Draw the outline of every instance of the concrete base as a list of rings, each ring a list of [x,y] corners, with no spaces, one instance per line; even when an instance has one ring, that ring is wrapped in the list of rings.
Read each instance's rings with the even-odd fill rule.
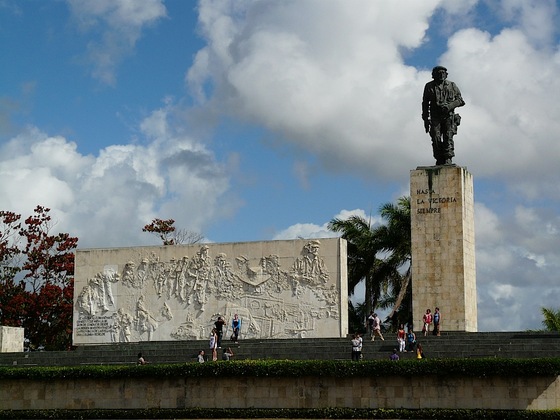
[[[411,196],[412,250],[413,311],[414,323],[417,333],[422,327],[422,318],[428,308],[433,312],[435,307],[439,307],[442,314],[441,330],[477,332],[477,304],[475,258],[473,178],[466,168],[453,165],[447,166],[420,167],[412,171],[410,180]]]
[[[560,406],[560,377],[540,375],[531,376],[517,376],[513,373],[502,377],[474,377],[423,375],[419,376],[347,377],[324,376],[318,377],[307,376],[301,377],[187,377],[172,376],[162,377],[136,377],[117,379],[69,379],[61,378],[49,381],[12,379],[4,379],[0,388],[0,410],[31,410],[62,409],[76,410],[93,409],[170,409],[201,408],[216,409],[275,408],[279,409],[296,408],[308,409],[319,408],[450,409],[557,410]]]

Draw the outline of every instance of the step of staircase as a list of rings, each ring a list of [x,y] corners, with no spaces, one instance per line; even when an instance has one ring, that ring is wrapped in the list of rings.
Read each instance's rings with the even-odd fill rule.
[[[210,353],[207,340],[191,340],[185,341],[125,343],[103,345],[81,346],[72,351],[0,353],[0,366],[67,366],[93,364],[136,364],[137,355],[141,352],[146,360],[152,363],[177,363],[194,362],[199,350],[205,350],[207,357]],[[475,358],[486,357],[509,358],[531,358],[560,357],[560,333],[528,332],[485,332],[479,333],[445,332],[439,337],[418,335],[418,340],[422,345],[427,358]],[[231,347],[237,360],[256,359],[321,360],[349,360],[351,356],[351,348],[350,337],[343,338],[271,339],[262,339],[242,340],[237,344],[225,339],[219,352],[219,360],[225,347]],[[365,360],[388,358],[394,348],[398,348],[395,333],[386,333],[384,342],[378,338],[374,342],[364,336],[363,355]],[[404,359],[416,357],[412,352],[399,354]]]

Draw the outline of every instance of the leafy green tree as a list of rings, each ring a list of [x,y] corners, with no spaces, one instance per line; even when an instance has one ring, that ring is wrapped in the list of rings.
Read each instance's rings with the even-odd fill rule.
[[[350,333],[364,333],[366,329],[365,326],[364,319],[366,315],[364,303],[358,303],[357,302],[355,306],[349,299],[348,306],[348,325]]]
[[[378,307],[383,308],[393,307],[389,317],[394,325],[407,322],[411,313],[411,240],[410,197],[401,197],[396,204],[388,203],[380,206],[380,214],[385,223],[377,226],[371,226],[371,222],[358,216],[353,216],[345,220],[333,219],[328,225],[331,230],[342,233],[342,237],[348,241],[348,274],[349,292],[352,296],[356,287],[360,282],[365,281],[365,314]]]
[[[544,326],[546,331],[556,332],[560,332],[560,309],[556,310],[549,308],[542,307],[541,310],[544,318],[542,322],[543,326]]]

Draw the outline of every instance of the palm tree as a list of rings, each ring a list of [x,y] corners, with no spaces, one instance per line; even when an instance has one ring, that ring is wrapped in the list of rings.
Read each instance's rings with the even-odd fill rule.
[[[390,285],[390,294],[387,298],[387,304],[392,303],[393,307],[388,317],[394,324],[405,323],[409,320],[412,311],[411,286],[411,264],[412,260],[411,247],[411,230],[410,197],[402,197],[398,199],[397,204],[387,203],[380,207],[380,214],[387,224],[377,227],[376,232],[383,251],[389,253],[383,262],[387,267],[387,281]]]
[[[348,241],[347,248],[348,272],[348,290],[350,296],[354,295],[355,288],[360,282],[365,281],[365,310],[366,314],[375,306],[380,293],[375,293],[376,290],[380,290],[380,283],[376,281],[376,275],[379,262],[376,256],[379,247],[376,241],[370,222],[359,216],[352,216],[345,220],[335,218],[329,222],[328,226],[330,230],[337,232],[342,232],[342,237]]]
[[[548,308],[542,307],[541,309],[544,319],[542,323],[546,331],[560,332],[560,310],[555,310]]]
[[[342,237],[348,241],[348,281],[349,293],[353,296],[356,285],[365,280],[365,314],[378,306],[384,308],[393,307],[389,317],[395,325],[401,317],[401,322],[407,322],[411,311],[411,250],[410,197],[401,197],[396,204],[388,203],[380,206],[380,213],[386,223],[375,227],[371,227],[371,222],[359,216],[353,216],[345,220],[334,219],[328,224],[329,229],[338,232],[342,232]]]

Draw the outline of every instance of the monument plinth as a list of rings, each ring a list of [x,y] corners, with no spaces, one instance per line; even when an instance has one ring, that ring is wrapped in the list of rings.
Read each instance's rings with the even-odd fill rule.
[[[473,176],[463,167],[452,165],[422,167],[412,170],[410,179],[411,197],[413,318],[415,328],[418,332],[422,326],[422,318],[428,307],[433,312],[435,307],[439,307],[442,314],[442,331],[477,331],[477,304],[475,258],[474,209]]]
[[[24,348],[24,328],[16,327],[0,326],[0,353],[5,352],[23,352]]]

